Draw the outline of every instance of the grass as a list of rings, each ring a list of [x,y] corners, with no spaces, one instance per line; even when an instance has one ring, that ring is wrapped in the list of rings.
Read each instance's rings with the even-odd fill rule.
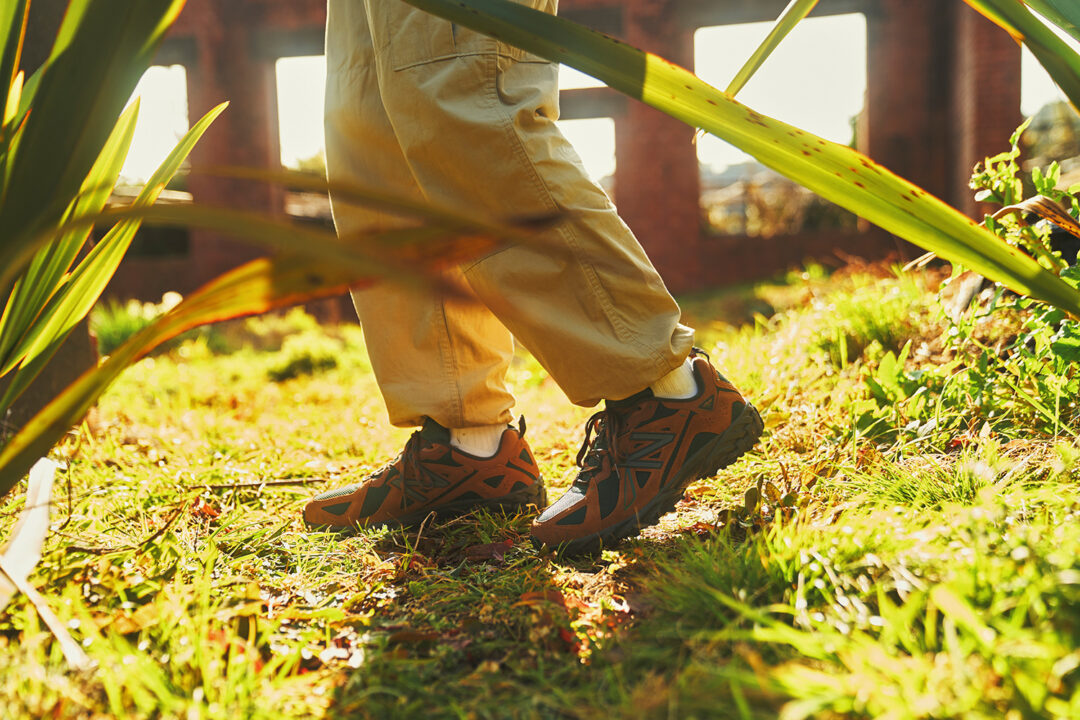
[[[662,524],[596,558],[568,559],[537,552],[528,541],[529,517],[478,513],[409,532],[373,530],[351,537],[307,532],[298,511],[313,493],[361,478],[400,450],[409,432],[388,428],[362,343],[354,327],[319,331],[300,314],[226,327],[217,339],[197,336],[132,368],[56,454],[65,463],[47,553],[33,580],[97,665],[90,674],[72,674],[29,603],[18,598],[0,618],[0,717],[271,718],[293,717],[580,718],[1028,718],[1080,716],[1080,452],[1068,425],[1052,433],[1017,393],[994,390],[992,372],[963,380],[974,355],[939,341],[950,329],[926,283],[877,275],[809,273],[796,281],[689,298],[685,306],[711,356],[763,410],[768,432],[756,452],[715,478],[697,482]],[[567,487],[588,409],[570,407],[533,359],[521,354],[511,370],[536,456],[554,493]],[[11,528],[23,499],[13,494],[0,508],[0,537]]]

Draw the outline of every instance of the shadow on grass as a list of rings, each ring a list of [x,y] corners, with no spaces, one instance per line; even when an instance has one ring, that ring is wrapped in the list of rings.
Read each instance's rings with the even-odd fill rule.
[[[527,536],[527,519],[479,514],[424,528],[421,532],[391,532],[377,541],[373,549],[399,569],[389,583],[372,594],[370,632],[362,665],[340,675],[328,716],[333,718],[436,717],[525,718],[667,717],[688,699],[699,712],[701,702],[732,702],[731,680],[726,674],[711,675],[695,665],[691,642],[675,613],[683,609],[678,599],[653,592],[657,568],[681,565],[687,556],[707,554],[716,537],[681,536],[627,542],[598,556],[573,558],[535,551]],[[690,624],[692,632],[703,627],[720,627],[721,618],[704,612]],[[755,706],[777,710],[776,699],[748,689]],[[727,576],[745,573],[744,563],[734,563]],[[750,667],[732,652],[726,653],[743,668]]]
[[[580,663],[582,641],[574,625],[585,605],[567,592],[565,577],[569,566],[558,567],[536,552],[528,538],[528,518],[480,513],[424,526],[418,531],[392,531],[376,541],[372,549],[394,569],[380,587],[374,585],[363,610],[370,613],[371,625],[363,665],[342,675],[328,717],[450,717],[476,715],[482,717],[549,716],[543,695],[551,678]]]

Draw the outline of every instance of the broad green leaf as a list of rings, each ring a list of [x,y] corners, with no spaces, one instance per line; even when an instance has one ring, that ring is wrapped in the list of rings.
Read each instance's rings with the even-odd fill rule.
[[[414,262],[452,264],[454,258],[464,259],[477,257],[508,241],[523,245],[532,244],[550,251],[549,244],[536,236],[536,232],[552,226],[564,217],[557,213],[495,221],[472,217],[444,208],[397,197],[382,190],[345,183],[329,183],[323,178],[303,173],[220,167],[218,175],[281,183],[295,189],[325,191],[329,188],[340,200],[368,205],[426,222],[431,226],[421,232],[414,229],[340,238],[332,231],[320,229],[307,224],[283,222],[255,212],[210,206],[174,205],[149,208],[114,208],[95,215],[72,219],[60,227],[61,231],[130,219],[142,219],[153,223],[215,230],[271,247],[309,253],[314,243],[317,252],[326,253],[345,262],[357,262],[357,249],[376,253],[369,260],[374,274],[386,272],[405,282],[420,281],[428,285],[432,279],[431,273],[405,264]],[[34,242],[23,246],[22,252],[32,254],[36,248],[46,244],[53,232],[39,234]],[[416,246],[412,255],[403,255],[404,245]],[[4,268],[0,265],[0,283],[5,279]],[[452,235],[454,242],[443,242]]]
[[[32,102],[41,79],[43,72],[40,68],[28,77],[30,78],[24,79],[20,95],[20,103],[16,115],[17,118],[21,118],[26,115]]]
[[[85,243],[90,231],[90,227],[79,227],[62,234],[36,253],[25,273],[19,279],[9,298],[0,322],[0,376],[5,375],[20,358],[12,356],[12,349],[19,343],[34,339],[27,337],[35,321],[60,288],[69,270]],[[85,181],[68,214],[70,218],[100,213],[109,198],[129,150],[133,138],[140,104],[136,101],[120,118]]]
[[[7,100],[2,115],[0,115],[0,122],[5,127],[12,123],[16,117],[22,101],[22,94],[25,77],[24,73],[20,71],[16,75],[11,84],[7,96]]]
[[[72,273],[69,280],[41,314],[44,321],[33,335],[28,337],[26,343],[12,354],[14,360],[20,363],[28,362],[55,345],[57,339],[63,337],[91,310],[120,264],[141,224],[137,219],[119,222],[94,248]],[[178,171],[198,141],[227,105],[223,103],[206,115],[190,129],[148,181],[133,204],[139,208],[153,204]]]
[[[1028,257],[943,202],[849,147],[828,141],[747,108],[679,66],[571,22],[504,0],[405,0],[416,7],[478,31],[483,32],[552,61],[567,64],[690,125],[708,131],[755,157],[758,161],[833,202],[942,257],[962,264],[1025,295],[1034,296],[1080,317],[1080,294]]]
[[[22,132],[25,128],[25,120],[28,114],[30,105],[35,94],[42,74],[40,70],[24,81],[20,89],[19,105],[11,122],[0,127],[0,198],[5,197],[4,189],[8,181],[10,172],[10,161],[16,154]]]
[[[49,450],[88,409],[125,368],[167,340],[200,325],[264,312],[281,307],[340,294],[365,282],[365,276],[352,269],[311,258],[285,256],[255,260],[220,277],[195,293],[126,342],[98,367],[87,372],[22,428],[0,452],[0,498],[17,484],[37,459],[47,454]]]
[[[152,224],[198,228],[222,233],[287,253],[309,255],[372,277],[386,276],[408,284],[429,284],[441,270],[461,260],[483,254],[499,246],[500,241],[490,234],[480,233],[464,235],[459,231],[427,226],[397,229],[352,237],[339,237],[335,232],[306,223],[281,221],[258,212],[200,205],[158,204],[151,206],[132,206],[108,209],[95,216],[73,220],[62,228],[73,228],[95,223],[140,220]]]
[[[338,181],[328,181],[324,175],[284,170],[279,171],[236,167],[219,167],[201,170],[206,174],[280,184],[298,191],[332,193],[337,201],[376,208],[382,212],[422,220],[445,229],[469,232],[486,232],[524,243],[535,242],[534,231],[555,225],[564,217],[557,212],[536,216],[503,219],[499,222],[494,222],[446,207],[441,207],[425,201],[417,201],[377,188]]]
[[[1075,322],[1064,324],[1061,330],[1056,334],[1051,343],[1051,352],[1069,363],[1080,364],[1080,329]]]
[[[763,43],[740,70],[726,90],[727,94],[734,98],[780,44],[795,27],[800,22],[815,8],[819,0],[792,0],[781,15]]]
[[[281,251],[314,256],[380,277],[388,277],[403,283],[431,287],[433,283],[445,292],[454,292],[454,285],[446,283],[442,275],[443,269],[494,251],[509,242],[553,250],[536,234],[561,219],[559,213],[525,217],[501,222],[470,217],[437,207],[393,198],[382,191],[341,183],[329,186],[339,197],[358,203],[378,204],[384,202],[395,211],[422,221],[423,225],[378,232],[339,237],[334,231],[305,223],[284,221],[258,212],[222,207],[180,204],[110,208],[96,215],[73,218],[59,228],[61,232],[97,224],[109,224],[124,220],[141,220],[155,224],[199,228],[223,233]],[[279,180],[293,187],[327,189],[326,181],[305,174],[232,170],[233,176],[249,176]],[[40,236],[29,248],[46,243],[51,232]]]
[[[18,272],[29,259],[21,248],[41,231],[58,222],[85,179],[141,75],[148,66],[169,24],[180,11],[184,0],[72,0],[53,51],[35,93],[33,111],[28,114],[14,155],[8,159],[7,177],[0,200],[0,226],[6,241],[0,248],[0,269]],[[0,290],[8,287],[10,282],[0,282]]]
[[[1026,45],[1069,99],[1075,109],[1080,113],[1080,56],[1037,17],[1020,0],[964,0],[972,7],[1004,29],[1018,41]],[[1075,15],[1077,11],[1073,9],[1071,14]]]
[[[1074,38],[1080,41],[1080,4],[1073,0],[1025,0],[1027,5],[1064,30]]]

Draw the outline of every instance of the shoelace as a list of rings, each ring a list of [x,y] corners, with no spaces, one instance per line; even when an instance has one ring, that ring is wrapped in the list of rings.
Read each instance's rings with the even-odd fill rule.
[[[602,467],[602,458],[614,449],[615,441],[622,423],[623,413],[610,408],[596,413],[587,420],[585,438],[576,458],[576,464],[585,472],[593,471]],[[595,443],[593,437],[595,433]]]
[[[596,413],[587,420],[585,438],[576,458],[576,463],[583,471],[579,478],[583,477],[586,473],[599,469],[602,465],[602,457],[613,452],[616,439],[629,408],[615,408],[608,406],[603,410]],[[708,360],[710,356],[703,350],[694,346],[691,357],[702,356]],[[595,443],[590,443],[595,432]]]
[[[419,480],[421,485],[426,487],[427,476],[421,471],[421,452],[425,441],[418,430],[411,435],[399,457],[402,463],[402,481],[405,486],[410,486]]]

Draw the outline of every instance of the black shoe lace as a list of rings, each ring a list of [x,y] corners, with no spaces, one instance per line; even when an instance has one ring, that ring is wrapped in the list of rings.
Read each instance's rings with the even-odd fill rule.
[[[588,480],[594,472],[603,466],[603,458],[611,453],[614,449],[616,440],[623,422],[624,413],[609,407],[591,416],[587,422],[585,438],[576,458],[576,465],[582,469],[579,479]]]
[[[578,481],[590,482],[596,471],[603,467],[603,458],[610,456],[615,452],[617,438],[624,428],[627,418],[634,409],[638,407],[640,402],[653,396],[650,390],[646,389],[639,393],[623,400],[612,402],[605,401],[605,409],[592,415],[587,422],[585,438],[576,458],[576,464],[582,469],[578,476]],[[616,465],[613,458],[611,464]]]
[[[425,473],[422,472],[421,450],[428,441],[418,431],[413,433],[398,456],[375,474],[383,475],[400,462],[401,466],[401,482],[403,487],[412,487],[418,485],[426,489],[430,483]]]

